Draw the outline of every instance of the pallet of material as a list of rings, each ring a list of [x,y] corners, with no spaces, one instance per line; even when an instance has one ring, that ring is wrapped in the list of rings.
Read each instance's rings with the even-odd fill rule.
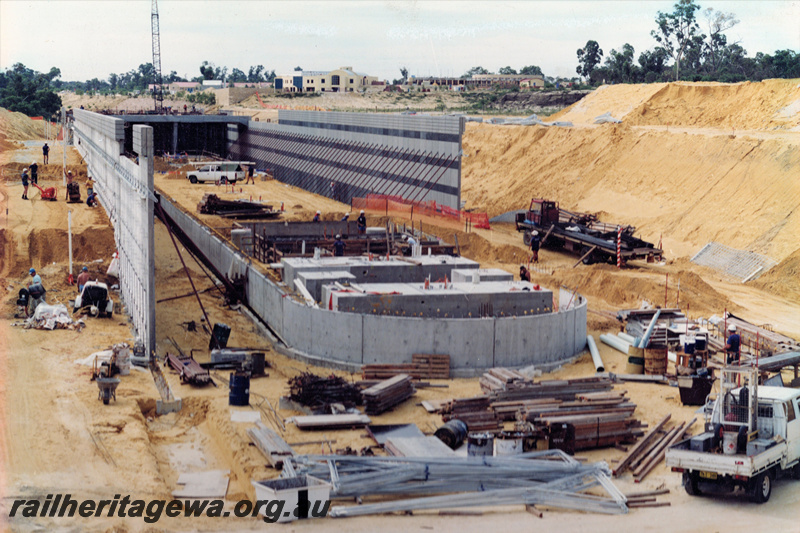
[[[516,371],[504,368],[492,368],[483,374],[479,380],[479,383],[483,392],[487,393],[499,390],[505,390],[510,384],[529,381],[525,376]]]
[[[255,446],[264,454],[272,468],[281,468],[285,458],[294,456],[294,451],[276,432],[266,427],[262,422],[256,422],[256,427],[249,428],[247,432]]]
[[[492,411],[488,410],[483,411],[467,412],[462,412],[458,414],[447,414],[443,415],[443,420],[446,421],[454,419],[460,420],[466,424],[469,432],[495,432],[503,429],[502,423]]]
[[[400,374],[406,374],[415,379],[450,379],[450,359],[449,355],[432,355],[414,354],[412,357],[412,363],[392,364],[371,364],[362,366],[362,375],[364,380],[385,379],[393,377]]]
[[[555,398],[565,400],[574,400],[578,395],[592,393],[612,391],[613,381],[607,377],[603,378],[592,377],[579,379],[563,380],[548,380],[535,383],[531,382],[514,382],[509,384],[505,390],[496,390],[490,393],[492,401],[506,401],[543,398]]]
[[[401,374],[392,378],[383,381],[361,392],[367,414],[380,414],[403,402],[416,393],[410,376],[406,374]]]
[[[484,411],[489,409],[491,403],[489,397],[485,395],[475,396],[476,397],[454,399],[447,402],[443,407],[442,412],[444,413],[456,415],[465,412]]]
[[[320,415],[298,416],[294,417],[289,421],[294,421],[295,425],[302,430],[321,430],[346,429],[366,426],[371,423],[371,419],[367,416],[362,414],[337,414],[335,415]]]
[[[606,413],[608,414],[564,416],[546,415],[536,419],[534,423],[537,426],[558,427],[564,424],[571,424],[575,430],[575,450],[581,450],[611,446],[622,443],[633,443],[637,437],[643,435],[641,422],[622,413]]]
[[[417,365],[418,370],[421,374],[420,377],[424,379],[450,379],[450,356],[445,354],[412,354],[412,364]]]

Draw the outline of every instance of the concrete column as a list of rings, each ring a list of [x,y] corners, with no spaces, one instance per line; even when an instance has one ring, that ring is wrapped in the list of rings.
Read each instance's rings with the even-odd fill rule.
[[[147,317],[145,329],[143,333],[145,344],[151,352],[156,350],[155,294],[155,288],[154,217],[154,201],[153,197],[154,185],[153,168],[154,170],[153,128],[149,126],[135,125],[134,128],[140,129],[141,141],[139,156],[139,179],[149,192],[148,197],[139,201],[146,202],[146,218],[141,227],[147,234],[145,241],[146,245],[143,250],[147,274],[142,277],[146,280],[145,293],[145,303],[147,310]]]
[[[178,135],[178,122],[175,122],[173,125],[172,151],[173,155],[177,153]]]

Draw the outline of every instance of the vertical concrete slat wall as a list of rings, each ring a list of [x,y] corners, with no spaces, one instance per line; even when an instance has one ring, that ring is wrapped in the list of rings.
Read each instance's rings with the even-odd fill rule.
[[[138,340],[144,343],[148,350],[154,351],[156,346],[155,321],[154,231],[153,222],[154,192],[153,171],[153,130],[150,126],[137,125],[133,127],[134,150],[138,153],[138,163],[124,155],[124,124],[122,120],[82,110],[74,110],[74,133],[78,143],[76,147],[87,164],[89,176],[94,180],[94,189],[98,194],[100,204],[106,211],[113,226],[118,254],[120,293],[129,315]]]
[[[393,316],[365,315],[314,308],[285,294],[285,289],[269,279],[261,272],[250,267],[249,259],[162,194],[158,200],[164,209],[221,272],[226,272],[231,268],[246,273],[246,289],[249,305],[299,359],[356,370],[361,364],[410,362],[414,353],[447,354],[451,356],[451,368],[455,374],[469,375],[494,366],[520,367],[528,365],[553,366],[566,361],[583,351],[586,341],[587,301],[576,294],[569,310],[551,314],[498,318],[464,319],[425,319]]]
[[[461,162],[461,143],[464,126],[462,117],[407,116],[309,111],[279,111],[279,123],[250,122],[246,131],[231,146],[231,157],[257,162],[258,168],[271,169],[278,180],[348,203],[354,197],[372,193],[397,195],[408,199],[431,201],[456,209],[460,208]]]

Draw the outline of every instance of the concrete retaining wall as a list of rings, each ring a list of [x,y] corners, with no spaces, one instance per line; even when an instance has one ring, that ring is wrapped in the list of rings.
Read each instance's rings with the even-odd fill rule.
[[[73,126],[76,147],[87,164],[88,174],[94,179],[94,189],[98,194],[100,204],[106,211],[113,226],[118,253],[120,292],[138,339],[150,350],[155,350],[156,344],[155,325],[155,298],[153,200],[153,127],[141,125],[133,125],[133,149],[138,155],[138,162],[124,156],[124,120],[82,110],[75,109]]]
[[[372,193],[400,196],[411,200],[432,201],[456,209],[460,208],[461,148],[464,121],[459,117],[393,115],[281,110],[278,123],[250,122],[246,132],[239,136],[229,129],[231,157],[257,162],[258,169],[271,169],[276,179],[349,204],[352,198]]]
[[[249,306],[288,347],[288,355],[309,362],[354,370],[367,363],[411,363],[412,353],[450,354],[453,375],[473,375],[495,366],[517,367],[535,365],[546,369],[568,361],[583,350],[586,340],[587,302],[581,295],[575,295],[569,310],[552,314],[507,318],[455,319],[428,319],[362,315],[312,308],[286,294],[285,289],[251,266],[246,256],[162,194],[160,202],[167,214],[183,229],[220,271],[227,272],[231,267],[246,274],[247,282],[246,289]]]

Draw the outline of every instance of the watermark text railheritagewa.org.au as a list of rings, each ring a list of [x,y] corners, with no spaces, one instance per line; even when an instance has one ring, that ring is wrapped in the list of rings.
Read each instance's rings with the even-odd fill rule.
[[[270,523],[278,521],[281,517],[288,518],[324,517],[329,512],[330,500],[310,502],[301,498],[294,509],[287,508],[284,500],[258,500],[254,503],[249,500],[239,500],[231,511],[224,509],[224,500],[219,499],[171,500],[151,500],[133,499],[127,495],[123,497],[118,494],[109,500],[77,500],[72,498],[71,494],[49,494],[45,498],[13,500],[8,516],[25,518],[100,517],[142,518],[146,523],[156,523],[164,516],[172,518],[182,517],[207,517],[214,518],[239,517],[255,517],[262,513],[264,521]]]

